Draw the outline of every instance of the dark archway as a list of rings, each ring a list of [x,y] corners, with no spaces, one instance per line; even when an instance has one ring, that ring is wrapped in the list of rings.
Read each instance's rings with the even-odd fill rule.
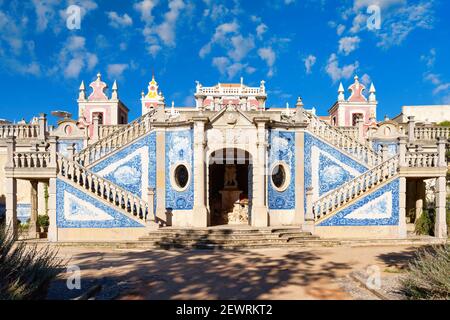
[[[210,216],[210,225],[213,226],[235,224],[248,224],[250,219],[252,192],[252,165],[251,156],[248,152],[241,149],[222,149],[212,153],[210,157],[208,172],[209,176],[209,183],[208,187]]]

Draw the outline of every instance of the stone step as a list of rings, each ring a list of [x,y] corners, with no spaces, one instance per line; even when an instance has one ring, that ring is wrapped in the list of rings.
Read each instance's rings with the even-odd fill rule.
[[[199,234],[161,234],[149,233],[151,234],[142,237],[139,239],[146,240],[156,240],[165,238],[166,239],[200,239],[221,240],[260,239],[286,239],[292,237],[307,237],[311,235],[297,234],[293,234],[289,237],[277,233],[271,234],[257,234],[253,233],[243,234],[207,234],[203,235]]]
[[[294,230],[302,231],[298,228],[289,228],[277,229],[265,228],[257,229],[253,228],[219,229],[194,229],[172,228],[165,228],[152,232],[152,234],[199,234],[203,235],[220,234],[270,234],[284,232],[295,232]]]

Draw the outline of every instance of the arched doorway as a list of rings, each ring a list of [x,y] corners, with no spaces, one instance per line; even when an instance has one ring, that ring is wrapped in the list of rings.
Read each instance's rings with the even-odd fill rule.
[[[210,226],[227,225],[248,225],[250,222],[250,218],[252,202],[252,166],[251,155],[246,151],[241,149],[232,148],[228,149],[221,149],[212,153],[209,159],[208,174],[208,201],[210,216]]]

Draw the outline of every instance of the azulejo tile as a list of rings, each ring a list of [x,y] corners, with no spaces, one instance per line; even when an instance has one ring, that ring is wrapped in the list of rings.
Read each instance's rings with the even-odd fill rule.
[[[193,129],[185,129],[187,130],[166,131],[166,144],[165,148],[166,170],[165,174],[166,188],[166,208],[173,210],[192,210],[194,205],[194,188],[193,163]],[[190,177],[189,184],[185,190],[183,191],[176,190],[172,185],[171,180],[171,174],[175,167],[180,164],[187,165]]]
[[[60,228],[131,228],[144,227],[144,225],[139,223],[117,210],[109,206],[89,195],[84,190],[80,190],[60,179],[57,179],[57,192],[56,196],[57,202],[57,226]]]
[[[395,179],[395,180],[369,194],[350,206],[345,208],[329,218],[320,223],[319,226],[394,226],[398,225],[399,219],[399,179]]]
[[[282,191],[276,190],[271,181],[271,172],[269,176],[268,194],[269,209],[276,210],[290,210],[295,208],[295,132],[280,130],[271,130],[269,133],[269,139],[271,147],[269,154],[269,169],[270,171],[275,164],[281,162],[288,166],[289,173],[289,185]]]

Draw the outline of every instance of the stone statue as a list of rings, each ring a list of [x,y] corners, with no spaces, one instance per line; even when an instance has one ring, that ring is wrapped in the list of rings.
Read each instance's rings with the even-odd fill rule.
[[[224,181],[225,187],[237,187],[236,174],[236,169],[235,165],[227,165],[225,166],[225,170]]]

